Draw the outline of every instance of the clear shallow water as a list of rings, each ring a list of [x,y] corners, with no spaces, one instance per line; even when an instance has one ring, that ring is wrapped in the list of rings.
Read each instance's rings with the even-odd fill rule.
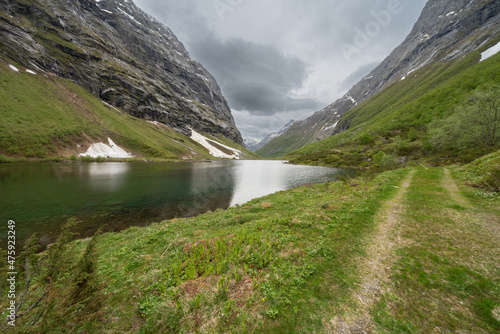
[[[117,163],[36,163],[0,164],[0,242],[3,247],[6,243],[8,219],[16,221],[16,233],[19,244],[36,231],[43,244],[51,243],[60,231],[60,227],[71,217],[76,217],[80,222],[77,228],[80,237],[91,236],[100,226],[105,225],[104,231],[117,231],[132,226],[143,226],[162,220],[195,215],[219,208],[225,209],[268,194],[302,185],[334,181],[340,176],[352,172],[346,170],[322,167],[288,165],[280,161],[214,161],[210,163],[141,163],[137,162]]]

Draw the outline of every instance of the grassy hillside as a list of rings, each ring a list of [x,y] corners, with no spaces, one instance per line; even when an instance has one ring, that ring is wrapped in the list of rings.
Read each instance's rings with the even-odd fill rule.
[[[314,134],[314,129],[304,132],[302,127],[293,126],[282,135],[272,139],[271,141],[255,152],[261,156],[270,158],[282,156],[287,154],[306,145],[310,141]],[[319,120],[320,115],[314,115],[310,121],[311,124]]]
[[[399,157],[406,157],[411,160],[418,160],[422,158],[434,159],[436,164],[442,159],[449,161],[468,161],[485,153],[493,151],[500,143],[500,133],[497,132],[495,145],[487,145],[479,140],[475,140],[472,136],[479,136],[483,129],[472,127],[472,123],[457,116],[463,109],[471,108],[475,101],[470,100],[484,93],[497,98],[500,94],[500,54],[479,63],[480,53],[498,42],[499,38],[491,41],[480,50],[459,61],[445,64],[437,63],[414,72],[404,80],[397,82],[369,100],[345,114],[340,122],[351,125],[349,130],[319,142],[304,147],[289,154],[295,162],[305,163],[356,166],[366,167],[374,165],[374,160],[387,164]],[[495,121],[500,125],[500,115]],[[468,134],[469,130],[476,134]]]
[[[45,252],[35,256],[31,251],[18,255],[16,289],[20,292],[28,291],[23,297],[15,327],[0,324],[3,331],[15,333],[113,333],[122,332],[149,333],[312,333],[370,332],[389,333],[420,333],[445,332],[496,333],[500,328],[500,283],[498,237],[499,211],[498,196],[484,196],[458,180],[457,170],[420,167],[382,173],[374,178],[360,178],[334,183],[302,187],[253,200],[245,205],[192,218],[167,221],[144,228],[133,228],[67,244],[63,237]],[[7,309],[5,270],[0,274],[1,308]],[[496,168],[491,158],[477,162],[488,170]],[[26,255],[31,286],[26,289],[25,271]]]
[[[26,72],[24,67],[14,64],[20,71],[16,72],[9,67],[9,63],[0,60],[0,154],[6,161],[6,157],[23,158],[49,158],[59,156],[68,157],[82,153],[94,142],[105,142],[109,136],[116,144],[140,157],[171,159],[186,157],[196,159],[211,158],[206,149],[189,138],[161,124],[156,125],[129,115],[103,102],[72,82],[49,74],[37,73],[36,75]],[[243,150],[249,158],[256,156],[228,140],[224,140],[224,144]]]
[[[500,192],[500,151],[496,152],[481,158],[461,168],[460,175],[470,186],[492,192]]]

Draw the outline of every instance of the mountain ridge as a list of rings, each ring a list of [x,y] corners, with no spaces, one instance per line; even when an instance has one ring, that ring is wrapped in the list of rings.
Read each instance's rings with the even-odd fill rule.
[[[439,61],[446,62],[458,59],[471,52],[476,50],[489,41],[494,35],[500,24],[500,5],[499,1],[439,0],[429,0],[409,35],[384,61],[356,84],[341,98],[304,120],[298,122],[285,134],[276,138],[260,149],[258,153],[264,156],[280,156],[311,143],[319,141],[346,130],[350,127],[349,119],[342,118],[348,111],[366,101],[392,84],[405,79],[410,74],[422,67]]]
[[[58,0],[24,0],[13,2],[0,3],[0,53],[3,57],[40,72],[51,73],[70,79],[107,103],[124,110],[131,115],[151,121],[161,122],[190,137],[189,126],[196,130],[216,135],[221,134],[239,144],[243,143],[241,135],[235,124],[229,106],[213,76],[199,63],[191,59],[184,47],[171,30],[141,10],[130,0],[108,0],[104,1],[80,0],[69,2]]]

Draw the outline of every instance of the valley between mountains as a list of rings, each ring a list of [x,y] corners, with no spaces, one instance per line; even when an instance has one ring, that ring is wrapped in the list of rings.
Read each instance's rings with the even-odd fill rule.
[[[293,120],[261,140],[244,137],[235,120],[234,95],[252,104],[266,105],[280,89],[299,94],[286,85],[267,92],[252,81],[260,55],[251,53],[253,66],[234,88],[216,80],[232,77],[249,61],[248,53],[238,52],[233,64],[218,79],[193,57],[172,30],[129,0],[7,0],[0,3],[0,211],[0,243],[7,246],[0,259],[0,331],[10,333],[500,333],[500,2],[496,0],[428,0],[406,39],[339,99],[318,111]],[[249,2],[214,1],[219,18],[212,26],[225,25],[249,10]],[[227,51],[258,44],[235,39],[228,43],[206,39]],[[190,19],[185,30],[203,27],[203,16],[195,16],[195,7],[184,9]],[[267,74],[279,67],[274,50],[265,55]],[[280,62],[295,66],[295,75],[308,67],[289,55]],[[156,15],[174,12],[174,4],[167,1],[158,4]],[[301,27],[314,12],[303,11],[295,24]],[[258,46],[257,50],[273,50],[274,46]],[[258,118],[260,110],[247,113]],[[247,193],[259,193],[248,200]]]

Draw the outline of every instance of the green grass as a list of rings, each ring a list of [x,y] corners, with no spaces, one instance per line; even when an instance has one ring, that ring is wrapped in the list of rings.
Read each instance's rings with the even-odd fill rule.
[[[178,159],[184,156],[196,159],[210,158],[207,150],[189,138],[165,126],[158,127],[141,119],[136,118],[107,105],[74,83],[51,75],[38,74],[34,75],[25,72],[24,68],[15,64],[21,71],[13,72],[5,61],[0,61],[0,107],[2,114],[0,121],[0,147],[1,161],[8,161],[12,158],[29,158],[46,159],[60,156],[69,157],[83,151],[76,146],[87,147],[93,142],[106,141],[107,137],[112,138],[118,145],[140,157],[166,159]],[[224,143],[229,146],[236,146],[230,141],[225,139]],[[246,152],[249,157],[256,158],[253,154]]]
[[[102,285],[103,304],[98,314],[100,321],[78,320],[78,312],[64,315],[72,319],[61,324],[54,318],[44,319],[32,329],[27,324],[31,316],[18,319],[17,331],[26,333],[35,332],[44,326],[53,326],[53,332],[68,330],[79,332],[98,330],[102,333],[131,331],[140,332],[256,332],[272,333],[307,332],[321,330],[324,322],[340,304],[350,302],[349,291],[355,287],[357,280],[356,257],[363,253],[363,240],[373,230],[373,217],[381,203],[395,192],[394,186],[406,174],[405,170],[379,176],[371,181],[361,179],[299,188],[251,201],[246,206],[222,210],[193,218],[169,221],[142,228],[132,228],[123,232],[105,234],[97,238],[98,264],[98,277]],[[86,243],[75,242],[66,257],[76,263]],[[53,307],[59,308],[64,316],[63,303]],[[58,286],[65,286],[65,278],[61,278]],[[44,279],[40,276],[39,287],[43,287]],[[59,293],[63,296],[68,295],[60,288]]]
[[[444,150],[439,148],[432,134],[447,123],[442,121],[453,115],[456,109],[464,104],[471,93],[478,89],[490,87],[500,81],[500,54],[479,63],[480,53],[500,40],[498,36],[482,48],[461,60],[444,64],[436,63],[414,72],[404,80],[393,84],[359,106],[351,110],[342,117],[341,123],[350,122],[349,130],[326,139],[306,146],[287,154],[287,158],[299,163],[326,165],[368,167],[373,166],[372,162],[374,155],[381,151],[394,156],[405,156],[414,161],[425,160],[437,165],[443,163],[468,162],[499,148],[485,147],[465,147],[458,150]],[[362,139],[368,134],[373,141],[366,142]]]
[[[459,203],[449,194],[450,190],[444,182],[444,170],[439,168],[429,169],[421,168],[416,174],[406,196],[406,210],[400,223],[401,237],[411,242],[397,250],[398,259],[393,268],[389,292],[385,294],[372,312],[380,333],[429,333],[434,331],[447,332],[496,333],[500,328],[500,321],[493,316],[493,310],[500,305],[500,272],[495,258],[498,258],[497,235],[490,233],[489,228],[499,223],[498,202],[488,202],[474,195],[471,188],[460,187],[470,197],[470,203],[464,197]]]
[[[300,148],[309,143],[313,135],[313,131],[303,133],[293,127],[292,128],[279,137],[275,138],[263,147],[255,152],[262,157],[273,158],[286,155],[291,152]]]
[[[497,198],[485,198],[476,194],[473,188],[458,182],[459,168],[453,169],[453,178],[442,168],[418,167],[415,173],[403,169],[331,183],[296,188],[253,200],[245,205],[209,213],[196,217],[166,221],[141,228],[136,227],[117,233],[107,233],[94,238],[95,245],[86,240],[53,247],[33,259],[39,259],[47,254],[55,263],[40,271],[32,283],[21,311],[33,305],[46,288],[51,295],[16,321],[17,326],[8,330],[13,333],[114,332],[161,333],[195,332],[202,333],[286,333],[335,332],[334,319],[347,318],[360,311],[356,292],[363,282],[363,264],[374,256],[369,250],[369,244],[383,242],[377,239],[381,210],[392,209],[386,203],[400,197],[402,208],[397,210],[398,220],[388,235],[393,245],[388,256],[395,260],[387,263],[387,278],[380,277],[381,286],[373,305],[366,311],[371,322],[362,325],[382,333],[428,333],[438,329],[443,332],[496,333],[500,323],[496,318],[500,305],[498,234],[500,211]],[[24,291],[26,282],[20,274],[17,283],[17,291]],[[478,162],[491,167],[494,159],[486,158]],[[8,299],[2,294],[0,306],[4,310]],[[405,179],[412,180],[408,188],[400,188]],[[17,264],[22,272],[23,257],[19,256]],[[5,287],[4,270],[0,282]]]

